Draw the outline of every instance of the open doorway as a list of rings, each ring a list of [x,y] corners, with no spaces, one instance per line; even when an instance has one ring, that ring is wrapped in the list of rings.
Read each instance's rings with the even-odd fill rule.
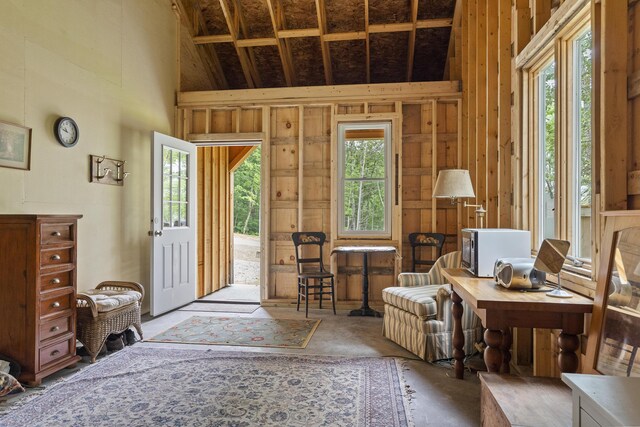
[[[260,299],[260,226],[261,168],[261,154],[260,145],[256,146],[239,146],[229,147],[229,159],[239,159],[230,166],[229,174],[230,180],[231,230],[229,242],[229,270],[228,285],[201,299],[207,301],[237,303],[249,303],[258,304]]]

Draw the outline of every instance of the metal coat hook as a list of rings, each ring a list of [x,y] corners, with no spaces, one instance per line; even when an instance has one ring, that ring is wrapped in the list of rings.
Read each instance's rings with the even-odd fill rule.
[[[90,157],[90,182],[122,186],[124,181],[130,174],[130,172],[124,172],[126,160],[121,160],[109,158],[104,155],[100,156],[92,155]]]

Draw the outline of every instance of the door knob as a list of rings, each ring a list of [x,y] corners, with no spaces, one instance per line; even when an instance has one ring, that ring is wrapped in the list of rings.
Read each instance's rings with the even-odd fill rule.
[[[162,236],[163,234],[164,233],[160,230],[156,230],[158,231],[154,231],[154,236]]]

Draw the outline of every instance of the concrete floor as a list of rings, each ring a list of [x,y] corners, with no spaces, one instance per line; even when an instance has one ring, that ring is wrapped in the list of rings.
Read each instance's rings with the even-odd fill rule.
[[[333,315],[330,309],[310,309],[309,318],[322,320],[306,349],[295,349],[225,346],[216,345],[207,347],[215,351],[233,351],[348,356],[398,357],[404,361],[404,378],[412,393],[410,409],[416,427],[431,426],[480,426],[480,387],[476,373],[466,372],[464,381],[455,379],[451,367],[443,365],[435,365],[419,360],[412,354],[382,336],[382,318],[373,318],[347,317],[348,311],[338,311],[337,315]],[[304,319],[304,311],[298,312],[289,308],[261,308],[250,314],[174,311],[156,318],[143,318],[143,329],[145,337],[149,338],[194,315],[211,316],[223,316]],[[148,347],[203,348],[203,345],[176,344],[142,342],[137,344]],[[51,376],[42,384],[46,386],[60,376],[69,375],[72,371],[64,370],[59,374]]]
[[[245,284],[231,284],[221,289],[199,299],[202,301],[231,302],[238,302],[245,303],[250,302],[258,304],[260,301],[260,292],[259,285]]]

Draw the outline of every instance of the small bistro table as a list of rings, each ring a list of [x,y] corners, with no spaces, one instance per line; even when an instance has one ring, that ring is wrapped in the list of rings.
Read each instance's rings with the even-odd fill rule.
[[[397,254],[397,249],[393,246],[372,246],[358,245],[356,246],[342,246],[336,247],[331,251],[331,255],[339,253],[359,253],[363,254],[362,283],[362,306],[358,309],[352,310],[349,314],[349,316],[362,316],[381,317],[381,313],[369,307],[369,288],[368,265],[368,253],[393,253]]]

